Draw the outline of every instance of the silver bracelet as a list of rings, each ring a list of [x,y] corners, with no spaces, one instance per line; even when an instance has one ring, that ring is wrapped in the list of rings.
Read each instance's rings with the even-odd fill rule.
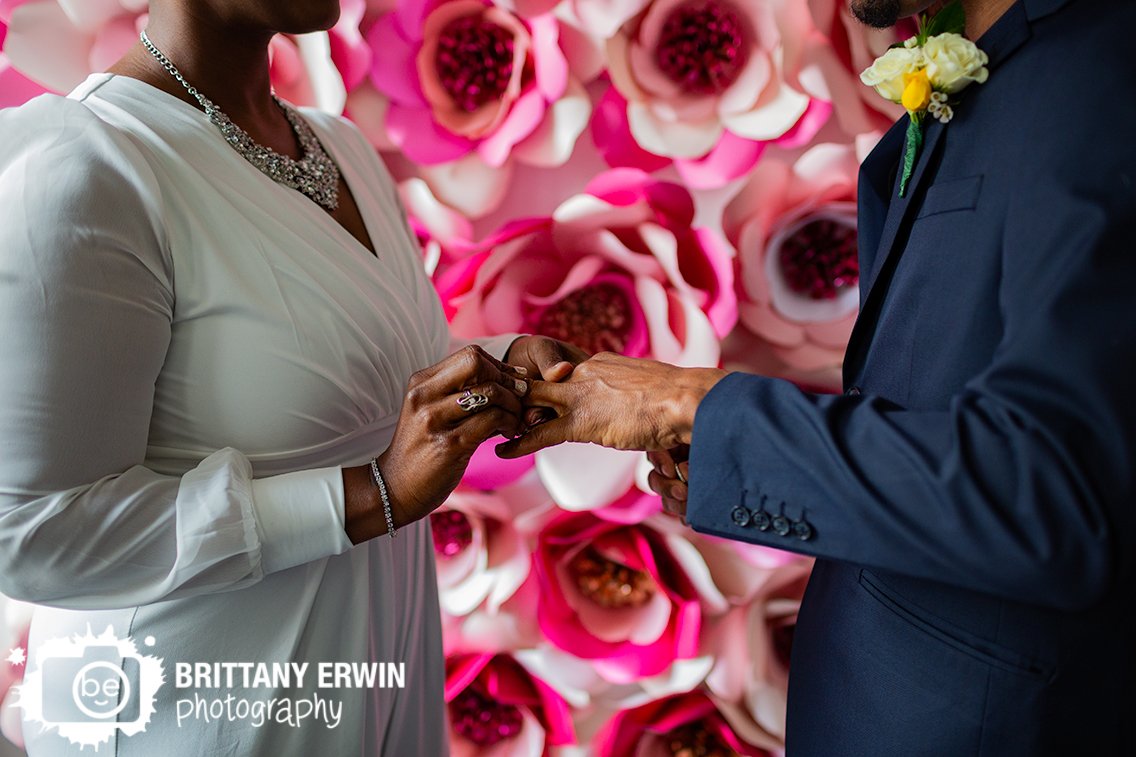
[[[370,464],[374,482],[378,488],[383,506],[387,526],[389,535],[392,539],[396,536],[396,531],[393,522],[391,504],[386,485],[381,473],[377,462],[377,458],[372,458]]]

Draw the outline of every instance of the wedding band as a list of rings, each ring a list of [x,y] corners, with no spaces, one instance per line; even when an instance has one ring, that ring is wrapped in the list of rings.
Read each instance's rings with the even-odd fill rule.
[[[489,404],[489,399],[486,395],[478,393],[474,393],[468,388],[463,395],[457,399],[457,404],[466,412],[473,412]]]
[[[687,480],[683,474],[680,467],[676,463],[675,467],[676,475],[678,479],[681,483],[686,484]]]

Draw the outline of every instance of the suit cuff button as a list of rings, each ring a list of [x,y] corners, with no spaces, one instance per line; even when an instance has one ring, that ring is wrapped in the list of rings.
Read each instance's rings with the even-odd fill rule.
[[[772,518],[772,528],[775,533],[780,536],[787,536],[791,530],[791,525],[789,519],[782,515],[777,515]]]
[[[812,538],[814,534],[814,531],[811,525],[807,521],[801,520],[793,523],[792,526],[792,531],[795,536],[802,541],[806,541]]]
[[[742,505],[738,505],[731,511],[731,518],[734,524],[740,527],[745,527],[749,525],[751,520],[751,515],[749,510]]]
[[[759,531],[768,531],[771,526],[771,517],[765,510],[759,510],[754,512],[752,518],[752,523]]]
[[[859,386],[852,386],[844,393],[848,396],[859,396],[863,393]]]

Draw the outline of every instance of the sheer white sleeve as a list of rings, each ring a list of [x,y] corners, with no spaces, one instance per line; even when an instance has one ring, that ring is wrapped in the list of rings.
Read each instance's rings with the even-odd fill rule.
[[[174,303],[173,272],[163,232],[161,188],[135,143],[72,100],[45,98],[0,117],[0,591],[19,599],[74,609],[128,607],[180,596],[235,589],[258,581],[264,574],[344,551],[351,546],[343,530],[343,494],[339,468],[326,468],[253,481],[249,459],[233,448],[217,450],[180,478],[158,474],[144,466],[155,383],[168,348]]]

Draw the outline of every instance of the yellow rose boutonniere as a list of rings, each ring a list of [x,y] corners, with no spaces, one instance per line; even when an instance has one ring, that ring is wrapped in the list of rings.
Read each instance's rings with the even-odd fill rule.
[[[945,124],[955,116],[951,98],[973,83],[984,83],[988,77],[988,57],[974,43],[962,36],[965,25],[965,14],[960,2],[956,0],[931,17],[924,16],[919,19],[917,35],[892,47],[861,74],[861,80],[888,100],[903,105],[909,115],[899,195],[904,196],[923,142],[923,126],[927,114]]]

